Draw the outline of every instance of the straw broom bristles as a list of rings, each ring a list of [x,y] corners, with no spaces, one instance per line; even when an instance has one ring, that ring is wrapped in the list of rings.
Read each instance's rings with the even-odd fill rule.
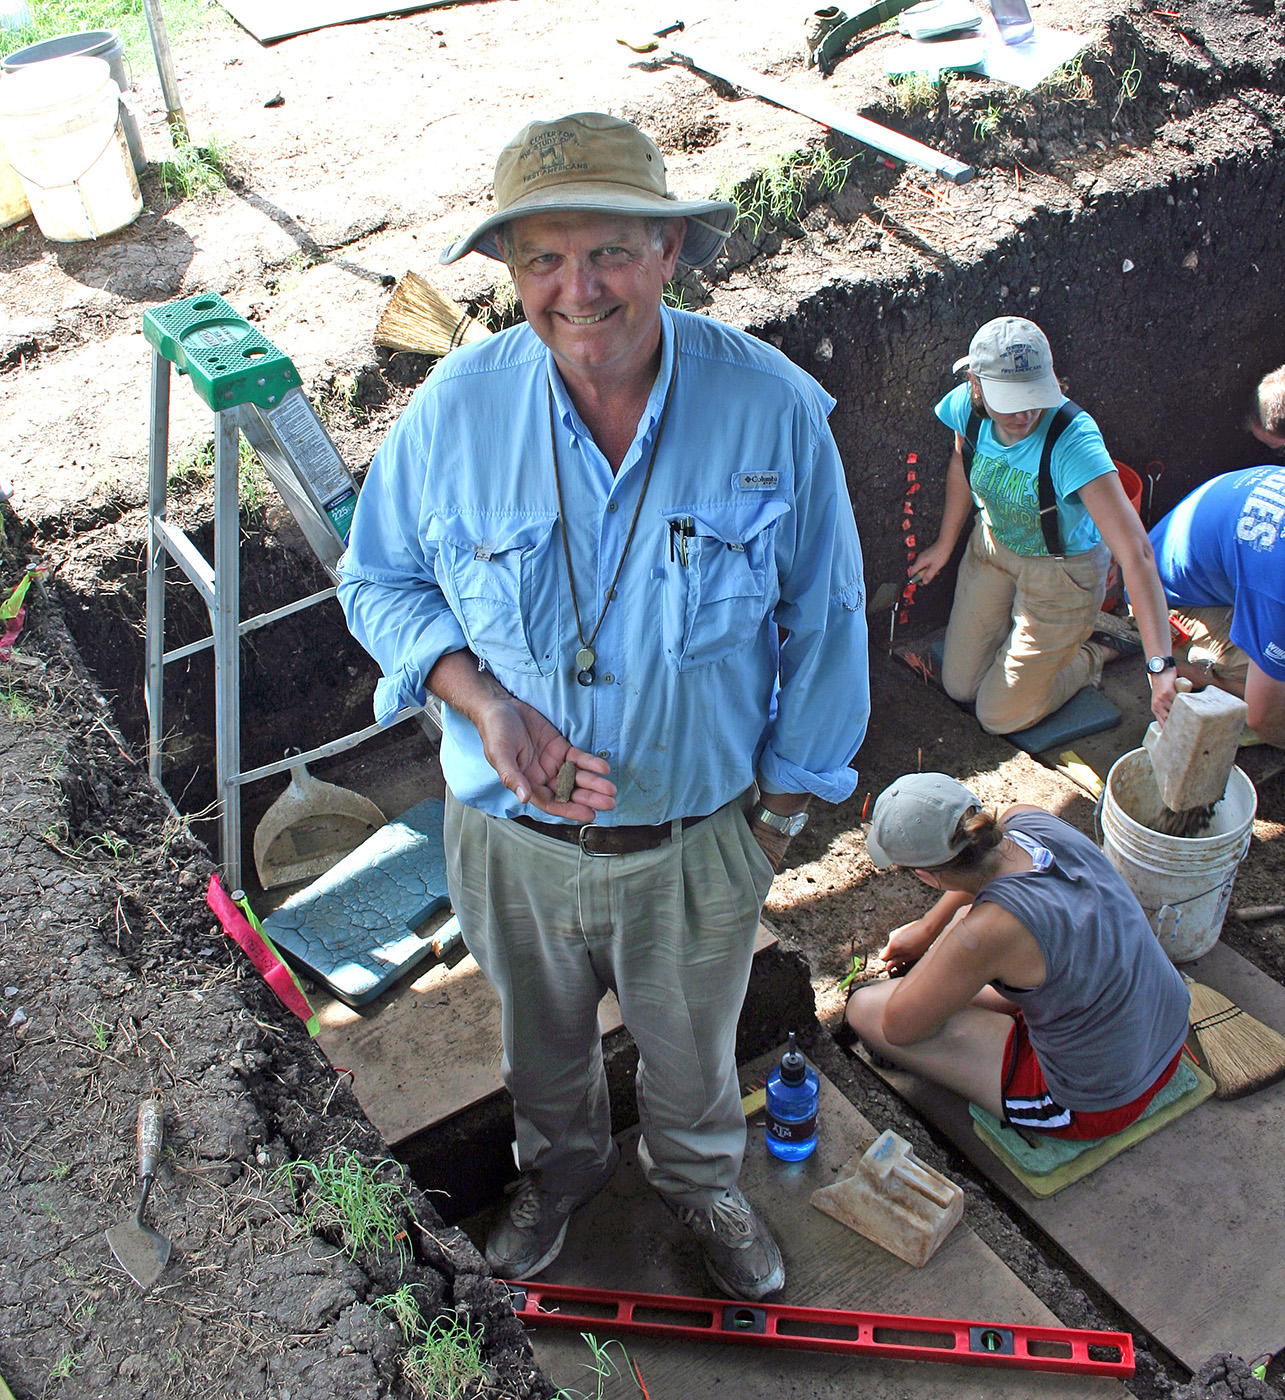
[[[441,356],[465,343],[490,337],[491,332],[455,303],[414,272],[408,272],[398,284],[376,328],[374,343],[396,350]]]
[[[1248,1014],[1221,993],[1185,977],[1191,996],[1189,1022],[1196,1035],[1210,1073],[1215,1080],[1217,1097],[1221,1099],[1237,1098],[1285,1078],[1285,1038]]]

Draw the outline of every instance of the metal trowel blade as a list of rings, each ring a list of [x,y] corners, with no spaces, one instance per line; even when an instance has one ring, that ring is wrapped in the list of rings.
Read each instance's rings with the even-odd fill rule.
[[[141,1288],[148,1289],[156,1282],[168,1262],[171,1250],[171,1242],[150,1226],[127,1220],[105,1231],[107,1241],[119,1264]]]

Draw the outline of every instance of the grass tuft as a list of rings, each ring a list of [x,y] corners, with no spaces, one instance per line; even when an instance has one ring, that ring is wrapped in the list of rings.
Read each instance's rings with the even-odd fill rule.
[[[158,173],[166,199],[178,193],[184,198],[190,198],[225,188],[227,183],[227,151],[220,138],[211,134],[202,145],[183,138],[174,137],[171,156],[159,164]]]
[[[426,1400],[459,1400],[477,1393],[478,1387],[489,1382],[490,1373],[481,1356],[481,1340],[458,1313],[443,1313],[426,1324],[411,1286],[406,1284],[395,1292],[375,1300],[374,1306],[379,1311],[390,1315],[401,1331],[407,1350],[402,1363],[403,1377],[416,1395]]]
[[[296,1170],[304,1177],[308,1201],[302,1217],[307,1229],[337,1229],[345,1252],[352,1258],[360,1251],[368,1251],[378,1260],[385,1250],[396,1254],[403,1264],[408,1254],[405,1232],[395,1211],[400,1207],[409,1208],[409,1200],[401,1184],[405,1169],[388,1158],[369,1168],[354,1153],[339,1162],[333,1153],[323,1166],[304,1159],[285,1164],[273,1174],[272,1184],[293,1183]],[[398,1181],[380,1180],[380,1172],[393,1168],[398,1173]]]

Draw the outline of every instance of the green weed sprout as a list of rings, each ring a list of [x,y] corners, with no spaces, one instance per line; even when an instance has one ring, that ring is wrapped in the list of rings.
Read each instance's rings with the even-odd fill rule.
[[[369,1168],[354,1153],[339,1162],[333,1153],[323,1166],[305,1159],[287,1163],[273,1173],[272,1184],[292,1183],[295,1170],[308,1179],[310,1199],[302,1218],[307,1229],[332,1228],[339,1230],[344,1251],[352,1258],[360,1251],[369,1251],[378,1259],[385,1249],[395,1251],[404,1265],[408,1250],[396,1210],[411,1204],[401,1184],[405,1170],[396,1162],[386,1159]],[[379,1174],[387,1168],[395,1169],[399,1179],[394,1182],[379,1180]]]
[[[159,165],[159,177],[167,199],[177,189],[185,199],[223,189],[227,183],[226,165],[227,151],[220,138],[211,134],[202,145],[174,135],[172,156]]]
[[[1135,50],[1132,56],[1130,65],[1121,76],[1115,112],[1117,119],[1125,102],[1134,100],[1140,88],[1142,71],[1137,64],[1137,54]]]
[[[416,1394],[426,1400],[456,1400],[475,1393],[476,1384],[489,1380],[488,1369],[482,1359],[480,1339],[458,1313],[442,1314],[426,1325],[410,1285],[405,1285],[395,1292],[377,1299],[374,1304],[377,1310],[391,1315],[401,1331],[407,1350],[402,1366],[403,1376]]]
[[[553,1400],[604,1400],[606,1383],[617,1376],[628,1376],[634,1387],[641,1391],[643,1387],[631,1364],[625,1346],[616,1339],[601,1344],[592,1333],[580,1333],[591,1352],[591,1361],[584,1363],[592,1378],[594,1389],[588,1392],[566,1389],[559,1390]],[[618,1349],[623,1367],[611,1358],[610,1350],[613,1346]]]
[[[988,103],[985,111],[978,114],[974,119],[974,129],[975,139],[980,142],[992,136],[998,128],[1001,114],[999,109],[992,103]]]

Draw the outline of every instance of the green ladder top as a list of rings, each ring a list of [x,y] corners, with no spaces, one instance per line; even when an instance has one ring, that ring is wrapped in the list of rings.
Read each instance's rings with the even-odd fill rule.
[[[288,391],[301,386],[301,378],[290,359],[240,315],[222,296],[209,293],[175,301],[147,311],[142,319],[145,338],[160,355],[190,377],[197,394],[215,412],[249,403],[268,410],[277,405]]]

